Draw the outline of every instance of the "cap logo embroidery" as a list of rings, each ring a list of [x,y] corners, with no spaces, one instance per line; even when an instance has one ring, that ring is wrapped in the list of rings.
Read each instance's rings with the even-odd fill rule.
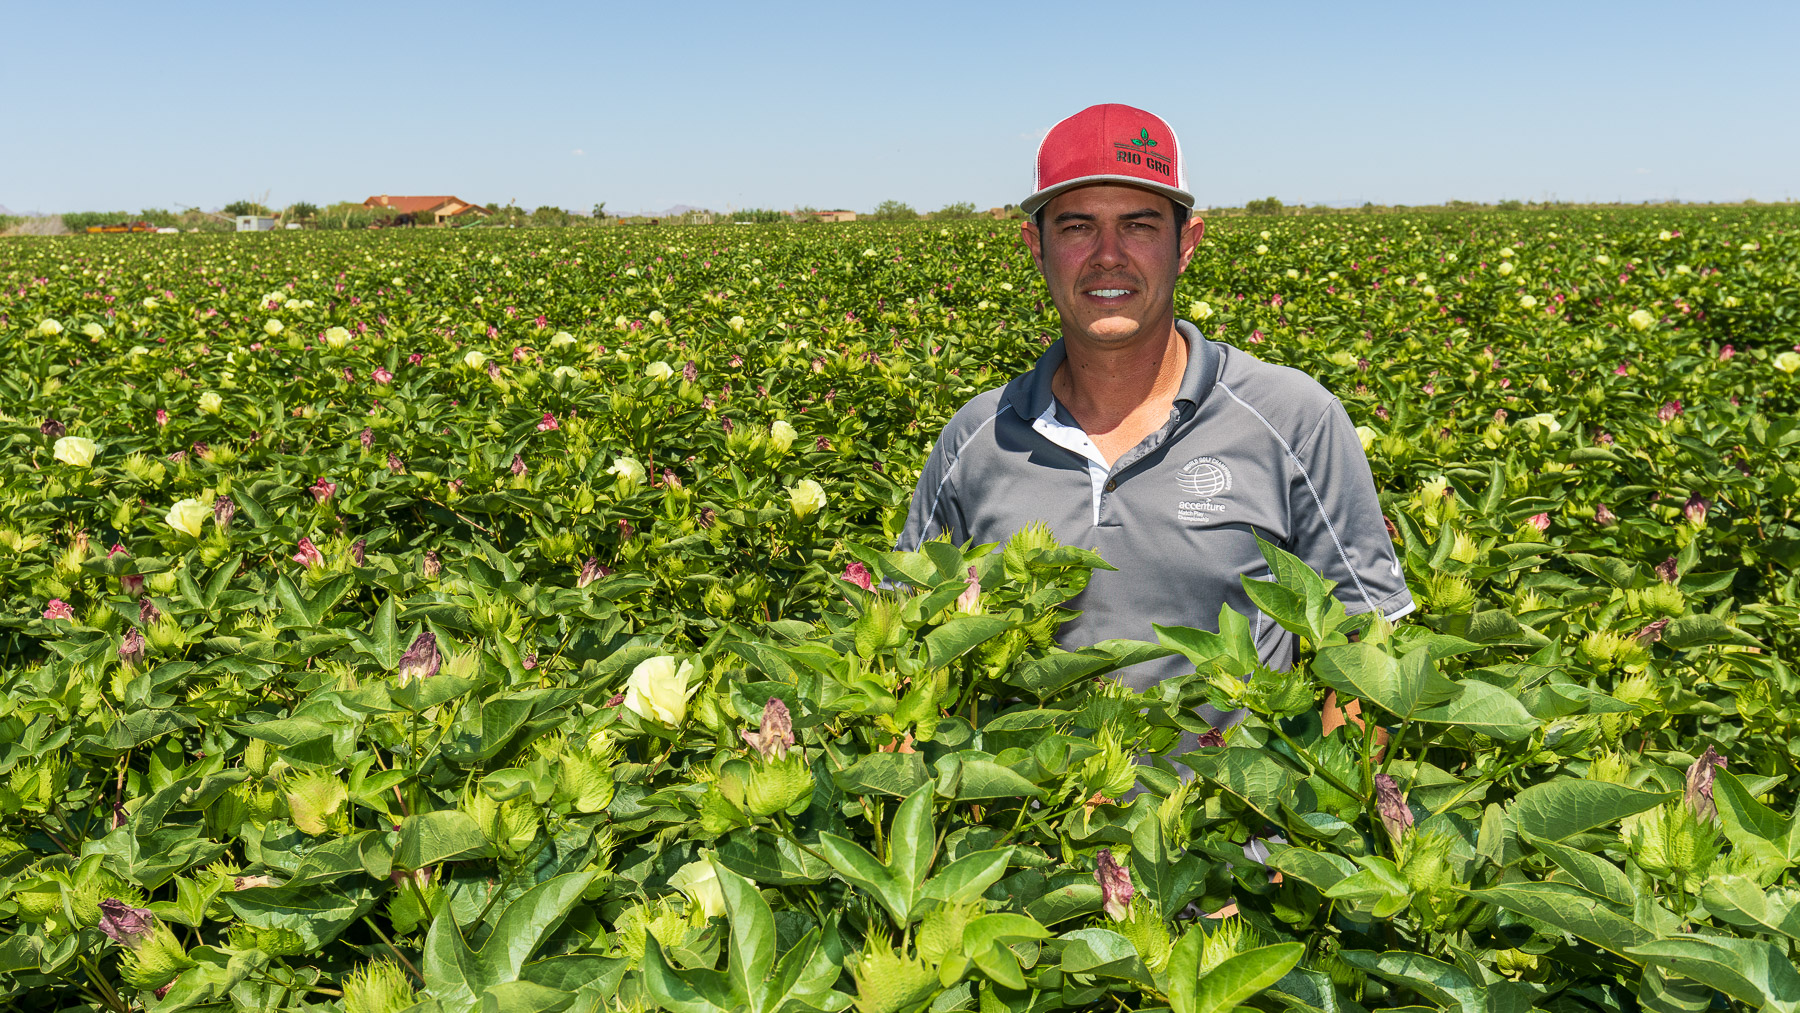
[[[1158,142],[1153,139],[1146,128],[1141,128],[1139,136],[1131,139],[1127,142],[1115,142],[1115,161],[1135,166],[1141,166],[1165,176],[1172,176],[1172,166],[1168,160],[1150,153],[1150,149],[1156,147]]]
[[[1233,481],[1230,469],[1217,457],[1203,456],[1191,460],[1181,467],[1175,475],[1177,486],[1185,493],[1200,499],[1180,501],[1177,508],[1178,520],[1205,525],[1214,519],[1212,515],[1225,512],[1227,507],[1212,500],[1231,491]]]

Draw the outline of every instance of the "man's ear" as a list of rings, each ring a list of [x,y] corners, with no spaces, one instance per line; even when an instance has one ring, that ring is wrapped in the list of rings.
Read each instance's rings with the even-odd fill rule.
[[[1033,260],[1034,264],[1041,273],[1043,268],[1042,244],[1042,237],[1037,228],[1034,220],[1028,217],[1021,224],[1021,239]]]
[[[1197,216],[1191,218],[1184,227],[1180,242],[1180,266],[1178,271],[1185,271],[1203,237],[1205,229],[1204,221]]]

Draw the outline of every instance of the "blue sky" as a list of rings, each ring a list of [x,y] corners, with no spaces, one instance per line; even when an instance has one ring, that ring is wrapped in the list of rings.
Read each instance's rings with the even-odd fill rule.
[[[473,201],[624,211],[690,205],[868,209],[889,198],[926,210],[964,199],[985,208],[1023,198],[1037,139],[1054,121],[1093,102],[1120,101],[1148,108],[1172,122],[1188,154],[1190,183],[1202,205],[1228,205],[1267,195],[1295,202],[1433,203],[1449,199],[1800,199],[1799,3],[1230,4],[1104,3],[735,4],[726,2],[435,4],[65,3],[19,4],[0,17],[10,42],[0,73],[10,112],[0,144],[0,204],[17,211],[115,210],[269,196],[270,202],[359,200],[373,193],[452,193]]]

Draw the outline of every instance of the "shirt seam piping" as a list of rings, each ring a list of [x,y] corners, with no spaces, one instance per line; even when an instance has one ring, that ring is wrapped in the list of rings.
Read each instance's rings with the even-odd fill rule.
[[[929,533],[932,524],[938,524],[940,531],[948,530],[948,526],[938,521],[938,510],[941,504],[945,487],[949,483],[954,471],[968,445],[989,425],[995,423],[1001,414],[1012,407],[1010,402],[1006,402],[991,416],[976,427],[958,447],[945,468],[945,473],[934,493],[931,509],[926,516],[926,521],[921,530],[920,543],[921,545],[931,537]]]
[[[1288,458],[1299,471],[1312,497],[1342,562],[1357,590],[1371,610],[1376,609],[1376,604],[1352,564],[1306,468],[1281,434],[1260,412],[1239,396],[1222,380],[1218,385],[1233,400],[1252,413],[1270,432],[1282,447]]]
[[[1330,415],[1330,408],[1338,402],[1334,399],[1326,407],[1316,424],[1314,429],[1307,437],[1295,450],[1296,454],[1305,452],[1318,437]]]

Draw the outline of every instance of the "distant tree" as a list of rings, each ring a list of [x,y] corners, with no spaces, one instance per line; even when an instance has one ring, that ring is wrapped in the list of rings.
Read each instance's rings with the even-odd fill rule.
[[[150,223],[159,227],[174,227],[180,223],[182,216],[175,212],[160,208],[145,208],[138,213],[138,220]]]
[[[597,222],[602,221],[606,218],[604,210],[607,203],[603,201],[593,204],[592,216]]]
[[[934,220],[956,220],[969,219],[976,216],[977,210],[974,204],[970,202],[956,202],[948,204],[931,215]]]
[[[554,206],[539,206],[530,214],[530,224],[538,226],[565,226],[570,223],[571,215],[562,209]]]
[[[255,215],[260,216],[267,216],[272,213],[269,209],[261,204],[245,200],[231,202],[221,209],[221,214],[231,217]]]
[[[797,223],[817,223],[819,219],[819,213],[817,208],[809,206],[798,206],[791,211],[791,220]]]
[[[317,206],[309,202],[302,201],[290,205],[283,213],[283,217],[289,221],[311,223],[317,216],[320,210]]]
[[[730,217],[733,222],[741,222],[765,224],[782,223],[790,220],[787,213],[779,210],[769,209],[748,208],[735,211],[731,213]]]
[[[908,204],[895,200],[886,200],[877,205],[870,217],[875,221],[897,221],[914,220],[919,217],[917,212]]]
[[[1245,206],[1246,212],[1253,215],[1280,215],[1284,206],[1283,203],[1275,197],[1271,196],[1263,199],[1249,201]]]
[[[1509,211],[1522,210],[1523,204],[1518,199],[1506,199],[1498,202],[1497,206],[1500,210]]]

